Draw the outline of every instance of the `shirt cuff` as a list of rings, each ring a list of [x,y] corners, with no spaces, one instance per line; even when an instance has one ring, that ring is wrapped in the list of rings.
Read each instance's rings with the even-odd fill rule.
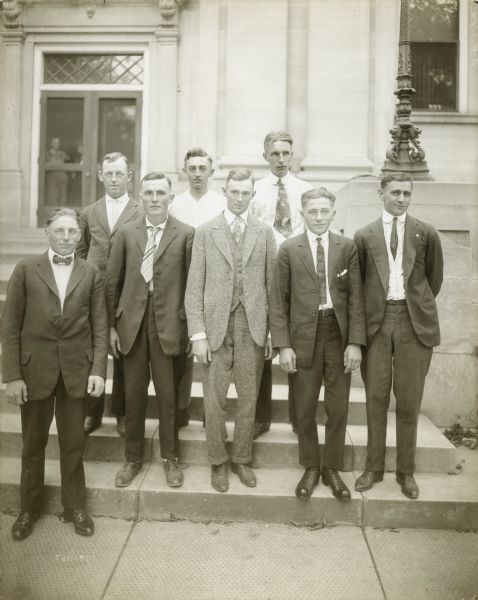
[[[190,341],[192,342],[200,340],[207,339],[207,337],[206,332],[199,332],[191,336]]]

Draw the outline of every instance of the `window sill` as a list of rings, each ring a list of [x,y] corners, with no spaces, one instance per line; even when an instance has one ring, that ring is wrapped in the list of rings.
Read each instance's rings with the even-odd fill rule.
[[[471,124],[474,125],[478,124],[478,114],[468,113],[460,113],[452,111],[412,111],[412,121],[418,124],[424,123],[441,124],[454,124],[467,125]]]

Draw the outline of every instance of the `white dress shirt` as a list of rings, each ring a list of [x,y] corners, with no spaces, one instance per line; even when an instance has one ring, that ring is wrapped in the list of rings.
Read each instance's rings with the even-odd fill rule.
[[[67,287],[73,267],[74,261],[74,254],[68,255],[72,257],[72,261],[69,265],[63,264],[56,264],[53,262],[53,258],[56,253],[49,247],[48,256],[53,272],[59,295],[61,310],[63,313],[63,308]],[[66,256],[62,256],[62,258],[66,258]]]
[[[387,296],[387,300],[403,300],[406,296],[404,287],[403,272],[403,254],[404,236],[406,213],[397,217],[397,227],[398,245],[395,260],[391,252],[390,243],[392,225],[394,216],[389,213],[383,209],[382,220],[387,251],[389,267],[389,287]]]
[[[146,216],[145,219],[147,230],[148,239],[149,239],[150,233],[149,227],[156,228],[154,237],[155,253],[156,254],[158,247],[166,225],[167,219],[162,223],[158,225],[153,225]],[[149,283],[149,291],[153,291],[154,287],[153,286],[153,277]]]
[[[320,236],[322,245],[324,250],[324,254],[326,278],[326,290],[327,300],[326,304],[320,304],[318,309],[328,309],[333,307],[329,289],[328,259],[329,241],[329,232],[328,230]],[[306,230],[314,264],[315,271],[317,271],[317,244],[319,243],[317,239],[318,236],[307,228]]]
[[[189,190],[176,196],[173,200],[170,207],[170,214],[181,221],[195,228],[214,218],[222,212],[226,207],[226,200],[224,196],[214,191],[209,189],[201,198],[197,199],[192,196]]]
[[[112,198],[107,194],[105,196],[108,224],[111,232],[113,230],[118,220],[125,208],[129,200],[129,196],[127,192],[124,195],[116,199]]]
[[[278,177],[272,173],[256,182],[254,187],[255,193],[251,203],[251,212],[255,217],[273,228],[274,234],[278,248],[286,238],[274,228],[274,224],[276,215],[276,209],[278,194]],[[286,190],[291,214],[292,235],[296,235],[304,232],[304,225],[301,213],[301,197],[303,193],[314,188],[311,184],[296,177],[289,172],[281,179]]]

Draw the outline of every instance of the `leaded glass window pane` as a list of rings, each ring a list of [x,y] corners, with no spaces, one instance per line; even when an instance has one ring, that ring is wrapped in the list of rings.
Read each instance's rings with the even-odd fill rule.
[[[44,84],[143,84],[143,77],[144,63],[142,54],[112,55],[91,54],[87,55],[79,54],[45,54],[44,61]]]

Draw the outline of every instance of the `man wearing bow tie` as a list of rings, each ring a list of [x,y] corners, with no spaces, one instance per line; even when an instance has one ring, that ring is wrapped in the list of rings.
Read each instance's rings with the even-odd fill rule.
[[[129,485],[142,467],[146,409],[148,401],[148,388],[151,373],[158,403],[160,448],[167,484],[173,488],[183,485],[183,474],[177,462],[179,451],[178,428],[178,386],[185,369],[188,341],[184,297],[194,234],[194,229],[169,215],[169,206],[173,197],[170,179],[160,172],[151,172],[141,180],[141,196],[145,214],[120,229],[114,240],[106,275],[106,292],[110,332],[110,345],[115,356],[122,356],[125,376],[126,422],[125,464],[116,476],[115,485],[120,488]]]
[[[336,197],[324,188],[318,188],[304,193],[301,198],[302,212],[306,227],[305,233],[289,239],[281,245],[274,277],[269,312],[273,347],[280,349],[280,363],[283,370],[292,375],[294,391],[299,447],[299,462],[306,469],[296,488],[296,496],[302,500],[308,500],[319,480],[321,469],[323,484],[331,486],[333,495],[340,500],[350,500],[350,492],[338,473],[343,467],[344,451],[351,373],[361,363],[361,347],[365,342],[365,322],[362,287],[356,245],[349,239],[328,230],[335,215],[334,204]],[[316,410],[322,381],[325,387],[325,408],[327,416],[323,458],[320,458],[316,419]]]
[[[16,267],[9,283],[2,321],[3,365],[3,381],[7,383],[6,395],[9,401],[21,407],[23,445],[20,493],[21,497],[21,511],[12,528],[13,539],[20,540],[30,535],[40,510],[44,476],[45,449],[48,439],[50,425],[55,412],[60,450],[61,485],[61,498],[64,509],[63,522],[74,522],[76,533],[83,535],[93,535],[95,525],[85,510],[86,493],[83,461],[84,435],[83,426],[87,404],[86,393],[96,398],[103,393],[106,368],[108,341],[107,319],[102,276],[96,268],[74,255],[80,236],[77,214],[73,209],[61,208],[54,211],[48,218],[46,232],[50,247],[44,255],[24,259]]]
[[[104,155],[98,175],[99,180],[103,183],[105,190],[105,196],[84,208],[80,215],[81,238],[77,250],[78,255],[99,268],[104,275],[106,268],[114,237],[121,226],[136,219],[142,212],[141,204],[128,194],[127,187],[132,178],[133,174],[129,169],[128,159],[118,151]],[[111,408],[116,417],[119,434],[124,437],[125,429],[124,418],[125,410],[123,369],[121,359],[113,357],[113,384],[111,398]],[[89,434],[101,426],[104,409],[105,398],[103,393],[99,398],[90,398],[85,425],[85,433]]]
[[[247,212],[254,193],[254,181],[251,171],[235,169],[228,174],[224,190],[228,206],[223,213],[198,228],[195,237],[186,294],[186,308],[193,353],[204,366],[204,396],[208,458],[211,465],[211,486],[218,491],[226,492],[228,488],[228,452],[226,448],[226,417],[227,393],[232,375],[238,395],[231,454],[232,468],[244,485],[251,487],[256,486],[256,477],[251,467],[255,406],[264,359],[271,356],[267,319],[269,294],[276,254],[274,238],[271,228],[260,222]]]
[[[367,345],[362,372],[365,381],[368,433],[367,461],[365,471],[357,480],[355,487],[357,491],[365,491],[384,478],[387,416],[392,386],[396,400],[396,429],[397,451],[396,478],[404,495],[415,500],[419,495],[419,488],[414,478],[417,425],[424,386],[434,347],[440,343],[440,332],[435,298],[440,290],[443,278],[443,257],[439,235],[433,227],[407,214],[412,195],[413,184],[408,174],[396,173],[382,176],[379,194],[384,206],[381,218],[357,231],[354,238],[358,248],[361,273],[364,284],[367,332]]]
[[[293,153],[293,140],[290,134],[284,131],[271,131],[265,136],[263,157],[270,167],[270,173],[265,177],[257,181],[255,185],[255,195],[251,205],[251,212],[261,221],[273,228],[277,249],[287,238],[304,232],[304,226],[301,210],[301,195],[312,188],[311,184],[300,179],[291,174],[290,169]],[[256,407],[254,439],[269,430],[271,421],[272,365],[272,360],[265,360]],[[289,418],[295,432],[296,429],[295,416],[291,379],[289,376]]]

